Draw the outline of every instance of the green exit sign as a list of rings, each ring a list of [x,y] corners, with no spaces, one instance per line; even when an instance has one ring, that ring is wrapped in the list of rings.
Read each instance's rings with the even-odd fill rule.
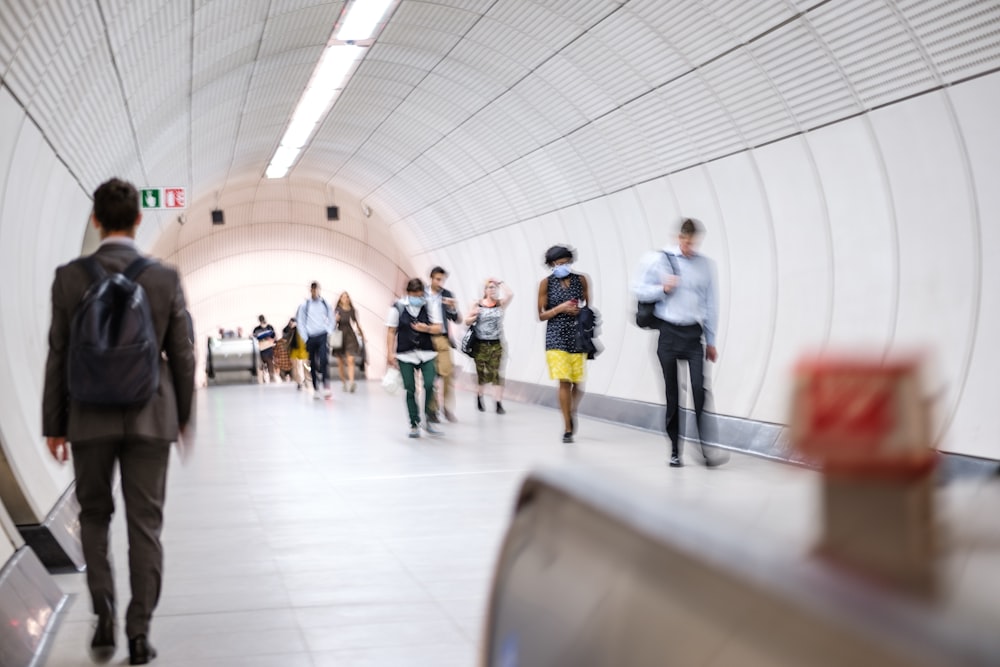
[[[158,188],[142,188],[140,192],[140,198],[141,208],[145,210],[162,209],[182,209],[186,207],[186,193],[185,188],[179,187],[162,187]]]

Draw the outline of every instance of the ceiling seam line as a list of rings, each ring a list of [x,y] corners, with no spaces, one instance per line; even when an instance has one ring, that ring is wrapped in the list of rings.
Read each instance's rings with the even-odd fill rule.
[[[144,180],[148,182],[149,178],[144,162],[137,130],[118,63],[112,44],[108,25],[102,5],[101,0],[97,0],[96,4],[101,22],[104,28],[103,32],[113,71],[114,70],[126,116],[128,120],[131,133],[135,146],[137,161]]]
[[[243,122],[249,96],[259,64],[259,57],[263,44],[264,34],[267,29],[267,23],[271,16],[271,10],[273,6],[273,0],[268,0],[267,10],[261,28],[253,58],[253,64],[247,80],[233,138],[232,150],[225,178],[221,189],[225,189],[230,180],[237,153],[237,145],[239,144]]]

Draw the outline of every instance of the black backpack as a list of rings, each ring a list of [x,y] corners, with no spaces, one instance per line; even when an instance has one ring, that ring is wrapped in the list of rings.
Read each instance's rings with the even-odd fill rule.
[[[151,310],[145,291],[135,280],[153,261],[143,257],[137,258],[121,273],[109,274],[92,255],[81,260],[94,280],[76,310],[71,324],[68,360],[68,387],[71,398],[83,403],[107,406],[134,406],[146,404],[158,390],[160,347],[155,332]]]
[[[655,314],[655,309],[656,301],[650,302],[637,301],[635,321],[638,327],[644,329],[659,329],[659,321]],[[674,255],[665,251],[661,251],[666,258],[670,265],[671,271],[674,275],[680,275],[674,260]]]

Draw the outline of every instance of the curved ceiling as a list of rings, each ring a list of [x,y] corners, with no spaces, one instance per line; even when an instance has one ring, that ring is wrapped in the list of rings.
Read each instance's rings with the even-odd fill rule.
[[[389,225],[403,224],[412,253],[429,250],[710,160],[828,124],[996,68],[1000,43],[988,38],[1000,23],[997,3],[763,0],[759,2],[626,0],[402,0],[287,179],[311,190],[348,193],[352,202],[372,207]],[[82,3],[18,0],[0,8],[0,60],[4,85],[14,94],[87,193],[112,173],[149,185],[187,185],[191,202],[209,209],[258,186],[296,103],[346,3],[311,0],[108,0]]]

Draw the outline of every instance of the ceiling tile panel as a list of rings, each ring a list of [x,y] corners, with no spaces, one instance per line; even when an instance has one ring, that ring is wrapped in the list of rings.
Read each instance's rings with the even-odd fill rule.
[[[478,70],[475,66],[461,61],[452,53],[435,68],[434,75],[444,78],[470,90],[485,100],[491,100],[506,92],[508,86],[492,77],[489,73]]]
[[[569,58],[559,54],[550,60],[536,72],[549,86],[559,91],[586,119],[592,119],[610,111],[618,105],[591,77]]]
[[[987,1],[956,2],[952,0],[898,0],[898,7],[941,74],[951,80],[990,71],[1000,66],[1000,3]]]
[[[589,169],[597,183],[597,190],[590,193],[591,196],[615,191],[629,184],[629,176],[612,137],[606,136],[602,130],[602,125],[597,122],[586,125],[566,138]]]
[[[816,41],[803,24],[796,22],[783,27],[747,46],[754,58],[767,74],[771,82],[776,88],[801,129],[809,129],[860,110],[842,72],[838,68],[828,52]]]
[[[317,3],[311,2],[307,5],[295,3],[302,6],[288,6],[292,3],[281,3],[285,6],[272,6],[262,37],[258,59],[265,60],[273,56],[280,56],[286,52],[306,49],[314,53],[314,65],[318,56],[317,48],[321,48],[328,42],[344,3],[338,2]]]
[[[645,147],[659,166],[662,173],[668,173],[684,166],[696,164],[700,157],[698,150],[687,131],[676,118],[672,108],[679,102],[668,91],[659,91],[642,98],[629,105],[625,111],[636,129],[636,136],[643,138]],[[639,182],[647,179],[640,177]]]
[[[634,0],[627,5],[628,10],[645,21],[682,55],[691,68],[706,62],[737,46],[740,41],[710,13],[706,11],[701,3],[679,2],[664,2],[660,0]]]
[[[702,4],[715,20],[726,28],[729,33],[733,35],[735,40],[744,43],[757,37],[785,21],[794,17],[797,12],[788,6],[786,0],[756,0],[752,2],[740,2],[732,0],[702,0]]]
[[[567,61],[557,57],[549,61],[530,76],[519,82],[514,89],[522,99],[530,100],[535,108],[545,117],[550,128],[560,136],[567,134],[586,122],[588,117],[576,104],[575,100],[567,96],[567,92],[556,85],[560,80],[560,72],[572,67]]]
[[[620,58],[627,62],[630,69],[650,87],[662,84],[690,70],[690,66],[675,48],[642,17],[632,12],[630,5],[625,5],[622,11],[615,14],[612,20],[600,23],[591,32],[594,38],[618,53]]]
[[[702,77],[715,93],[717,99],[728,111],[730,117],[737,126],[748,144],[757,145],[769,139],[796,131],[796,127],[775,88],[763,71],[744,48],[725,58],[725,64],[717,61],[704,66],[700,71]]]
[[[885,3],[850,2],[825,4],[808,15],[810,21],[833,54],[840,68],[844,71],[864,106],[870,108],[885,102],[925,90],[934,85],[933,73],[915,45],[905,27]]]
[[[3,79],[7,79],[13,62],[19,49],[23,38],[29,32],[34,16],[38,11],[38,3],[33,0],[5,0],[0,6],[0,73]]]
[[[716,95],[705,84],[699,76],[685,76],[671,84],[664,94],[669,95],[668,102],[676,114],[678,120],[685,128],[692,141],[698,146],[703,159],[710,159],[747,147],[734,126],[725,108],[719,105]]]

